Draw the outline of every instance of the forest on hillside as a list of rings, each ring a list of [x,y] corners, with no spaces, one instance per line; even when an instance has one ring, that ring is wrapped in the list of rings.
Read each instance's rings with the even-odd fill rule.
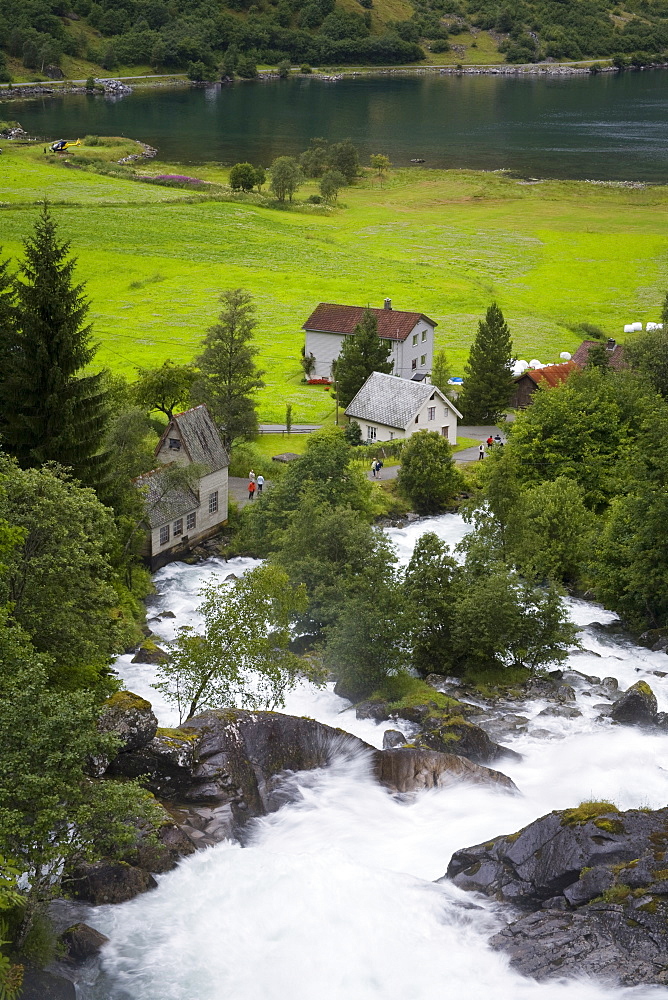
[[[424,58],[425,51],[446,52],[458,36],[473,29],[487,31],[508,62],[531,62],[547,58],[571,60],[617,56],[618,65],[634,61],[646,62],[668,50],[668,0],[624,0],[623,5],[604,0],[494,0],[411,0],[412,16],[397,21],[388,16],[388,0],[350,0],[345,9],[335,0],[87,0],[0,0],[0,73],[9,78],[7,57],[19,61],[27,71],[55,76],[64,56],[77,57],[112,71],[119,66],[146,65],[164,71],[187,69],[192,62],[202,63],[213,73],[252,75],[254,63],[277,64],[283,60],[316,65],[409,63]]]

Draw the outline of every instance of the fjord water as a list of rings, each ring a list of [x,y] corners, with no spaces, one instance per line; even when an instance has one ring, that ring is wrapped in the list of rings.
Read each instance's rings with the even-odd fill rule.
[[[486,942],[508,915],[502,907],[438,882],[453,851],[517,829],[544,813],[592,798],[613,800],[622,808],[665,805],[668,798],[668,747],[666,737],[601,721],[584,684],[576,693],[582,716],[573,720],[539,715],[544,702],[527,703],[519,710],[531,719],[526,734],[505,742],[525,755],[521,762],[504,761],[502,767],[515,781],[521,794],[459,784],[404,799],[391,796],[371,780],[365,757],[291,777],[293,800],[276,813],[254,822],[244,847],[230,841],[198,853],[159,879],[159,888],[124,905],[93,910],[88,920],[109,936],[102,979],[82,993],[86,1000],[350,1000],[641,1000],[668,996],[662,987],[622,988],[581,978],[538,984],[511,971],[505,957],[491,950]],[[592,623],[610,623],[615,617],[587,601],[569,601],[570,613],[581,630],[582,648],[573,651],[568,666],[587,674],[619,677],[621,687],[647,676],[663,709],[668,708],[668,680],[653,673],[666,667],[666,654],[650,652]],[[165,640],[180,623],[196,621],[197,592],[203,581],[250,569],[253,560],[214,561],[196,566],[173,564],[158,573],[156,610],[172,610],[178,617],[153,624]],[[358,721],[342,698],[306,686],[292,695],[286,709],[345,728],[380,746],[385,725]],[[453,545],[468,530],[459,517],[448,515],[389,532],[404,563],[422,531],[433,530]],[[154,668],[134,666],[123,657],[117,666],[129,686],[148,696],[164,712],[150,685]]]
[[[267,166],[278,155],[297,155],[315,135],[335,141],[351,136],[366,163],[371,153],[386,152],[396,166],[407,166],[413,157],[424,158],[426,167],[515,170],[523,175],[554,178],[638,180],[664,184],[668,176],[668,77],[664,70],[564,77],[441,76],[436,73],[350,77],[335,83],[309,78],[178,89],[138,89],[120,101],[77,94],[60,98],[40,97],[12,104],[12,113],[30,133],[50,140],[92,134],[128,136],[156,146],[162,159],[186,163],[218,161],[228,164],[246,160]]]

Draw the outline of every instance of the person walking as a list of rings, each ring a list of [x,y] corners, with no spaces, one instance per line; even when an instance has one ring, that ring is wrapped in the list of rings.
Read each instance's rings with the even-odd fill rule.
[[[490,436],[487,438],[486,443],[489,449],[494,443],[494,439],[490,433]]]
[[[371,466],[371,470],[373,478],[376,478],[377,464],[377,459],[374,457],[372,460]]]
[[[258,494],[262,493],[263,487],[265,481],[263,475],[259,474],[256,481],[257,483],[257,492]]]
[[[248,496],[249,501],[253,501],[256,489],[256,484],[254,480],[250,480],[248,486],[249,498]]]
[[[249,473],[249,481],[255,483],[256,481],[256,476],[255,472],[251,469]]]
[[[478,459],[479,461],[484,460],[485,456],[485,449],[484,444],[481,443],[479,447],[479,452]]]

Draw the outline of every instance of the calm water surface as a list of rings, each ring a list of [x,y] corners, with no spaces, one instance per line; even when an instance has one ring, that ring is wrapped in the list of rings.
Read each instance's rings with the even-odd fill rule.
[[[224,87],[139,90],[120,100],[80,95],[63,98],[43,98],[12,104],[13,113],[31,133],[47,138],[76,137],[91,133],[125,135],[158,146],[161,158],[194,163],[217,160],[227,164],[245,160],[268,165],[275,156],[299,153],[313,136],[325,136],[334,141],[350,136],[359,146],[365,160],[371,152],[388,153],[395,165],[407,165],[413,157],[424,157],[427,167],[509,168],[528,176],[636,180],[665,183],[668,178],[668,74],[660,71],[565,78],[442,77],[437,75],[362,77],[331,83],[313,79],[242,83]]]

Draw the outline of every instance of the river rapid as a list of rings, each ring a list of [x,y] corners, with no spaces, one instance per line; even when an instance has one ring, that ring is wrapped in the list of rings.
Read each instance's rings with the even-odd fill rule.
[[[502,761],[499,768],[512,777],[522,794],[460,784],[403,799],[389,794],[371,779],[366,759],[335,763],[327,769],[292,776],[293,800],[275,813],[253,822],[245,846],[229,841],[198,853],[158,879],[159,888],[120,906],[91,909],[86,920],[111,938],[103,953],[103,973],[95,985],[82,988],[85,1000],[436,1000],[598,1000],[602,998],[668,998],[664,987],[619,988],[584,978],[537,984],[510,969],[506,957],[489,949],[487,940],[509,917],[508,909],[440,882],[453,851],[516,830],[552,809],[569,807],[589,798],[613,800],[620,808],[665,806],[668,801],[668,741],[665,736],[600,720],[584,681],[576,693],[581,716],[573,719],[539,715],[546,703],[536,700],[517,708],[530,721],[521,733],[502,742],[523,754],[523,761]],[[660,710],[668,710],[668,680],[653,673],[668,669],[666,654],[653,653],[599,627],[615,620],[613,615],[586,601],[568,600],[570,613],[580,628],[581,648],[572,652],[567,666],[584,673],[618,678],[621,689],[645,677],[657,695]],[[215,575],[238,574],[257,564],[248,558],[192,565],[170,564],[156,575],[155,614],[170,609],[177,617],[151,623],[155,632],[168,641],[179,625],[197,623],[198,589]],[[289,696],[285,710],[343,728],[379,747],[388,724],[357,719],[347,703],[330,690],[303,685]],[[430,529],[454,546],[468,530],[459,516],[447,515],[389,531],[402,562],[406,562],[419,535]],[[151,685],[154,667],[129,664],[130,657],[121,657],[116,666],[127,687],[150,699],[163,726],[179,722]]]

